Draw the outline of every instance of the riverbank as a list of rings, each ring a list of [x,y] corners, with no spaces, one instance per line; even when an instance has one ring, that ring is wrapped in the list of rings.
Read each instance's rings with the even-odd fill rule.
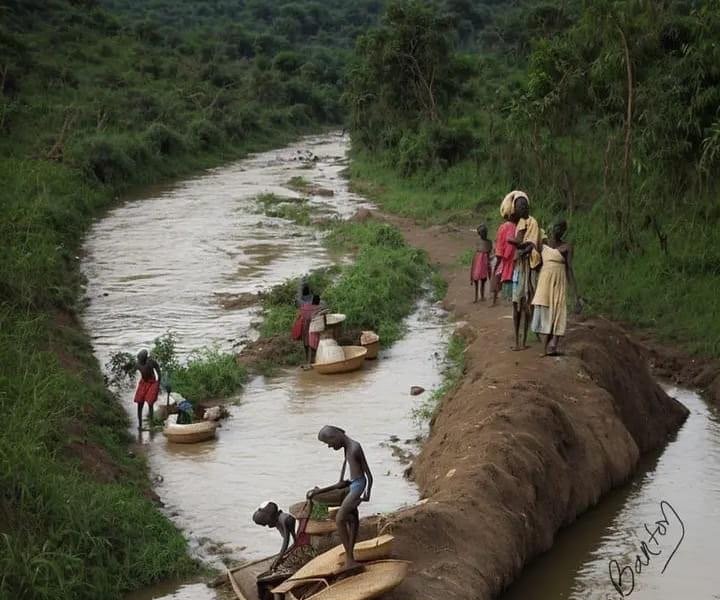
[[[465,374],[455,388],[442,400],[432,421],[431,434],[411,469],[424,501],[419,505],[385,518],[382,528],[397,537],[397,554],[414,561],[413,573],[391,598],[492,598],[510,584],[530,558],[550,548],[557,531],[600,500],[603,494],[630,478],[642,453],[661,447],[686,418],[687,410],[657,387],[647,367],[647,354],[618,327],[596,318],[571,322],[564,358],[540,358],[539,343],[524,352],[511,352],[512,322],[507,304],[492,308],[485,303],[473,304],[466,266],[457,266],[457,257],[474,244],[474,232],[446,226],[418,227],[412,222],[398,217],[385,217],[402,229],[409,244],[425,250],[450,283],[445,303],[457,319],[468,323],[461,328],[466,341]]]

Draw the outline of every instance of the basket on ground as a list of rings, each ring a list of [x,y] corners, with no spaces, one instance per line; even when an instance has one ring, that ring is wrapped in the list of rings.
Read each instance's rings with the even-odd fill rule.
[[[331,583],[324,579],[306,580],[306,585],[296,587],[289,592],[286,597],[296,600],[369,600],[379,597],[397,587],[406,577],[410,565],[409,561],[395,560],[383,560],[364,564],[364,572]]]

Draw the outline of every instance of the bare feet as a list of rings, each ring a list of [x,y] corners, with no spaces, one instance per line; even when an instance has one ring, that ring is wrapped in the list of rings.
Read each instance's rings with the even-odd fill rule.
[[[511,350],[514,351],[521,351],[525,350],[529,348],[529,346],[525,345],[521,347],[519,346],[515,346],[511,347]]]

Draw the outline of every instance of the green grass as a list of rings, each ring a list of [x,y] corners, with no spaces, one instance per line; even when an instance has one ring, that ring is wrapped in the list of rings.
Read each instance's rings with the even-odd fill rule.
[[[233,354],[223,352],[216,348],[202,348],[192,351],[185,362],[179,362],[176,352],[176,336],[170,332],[155,339],[149,356],[157,361],[162,371],[162,383],[164,387],[170,386],[172,390],[193,403],[227,397],[239,391],[247,380],[247,370],[237,363]],[[127,352],[118,352],[112,355],[106,366],[109,373],[109,383],[118,386],[132,385],[137,377],[135,357]]]
[[[287,182],[287,186],[292,189],[301,193],[305,193],[309,190],[310,182],[305,178],[301,176],[294,176]]]
[[[366,223],[338,222],[329,226],[325,242],[333,251],[354,253],[353,264],[314,271],[307,277],[312,291],[319,294],[331,311],[343,313],[348,317],[343,326],[351,330],[372,329],[380,335],[383,345],[389,346],[403,335],[403,320],[412,310],[417,299],[424,291],[426,284],[430,283],[436,295],[444,295],[445,283],[431,268],[424,253],[407,245],[398,229],[390,225],[371,221]],[[263,321],[260,327],[261,337],[268,338],[277,335],[288,335],[296,316],[295,298],[300,278],[294,278],[269,290],[263,298]],[[303,359],[292,356],[292,361]]]
[[[222,352],[214,348],[204,348],[191,353],[186,363],[172,374],[172,385],[183,397],[193,402],[227,397],[236,393],[240,390],[247,379],[247,373],[245,369],[236,363],[234,355]]]
[[[311,224],[311,214],[310,207],[306,199],[286,198],[270,193],[258,196],[257,200],[261,204],[263,213],[267,216],[289,220],[299,225],[308,226]]]
[[[457,335],[453,335],[450,339],[447,349],[442,383],[432,391],[428,397],[420,402],[412,411],[413,419],[420,425],[426,422],[431,423],[443,398],[457,387],[465,370],[465,353],[466,345],[464,339]]]

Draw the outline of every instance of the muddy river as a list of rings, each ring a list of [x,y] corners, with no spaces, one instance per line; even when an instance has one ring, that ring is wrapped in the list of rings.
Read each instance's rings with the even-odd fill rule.
[[[286,184],[292,177],[301,177],[327,192],[309,197],[315,211],[347,218],[368,202],[349,192],[341,171],[346,167],[347,138],[331,135],[307,139],[287,148],[259,154],[177,184],[151,189],[126,201],[95,224],[85,242],[83,268],[87,281],[84,321],[101,364],[119,349],[134,353],[168,331],[176,333],[181,353],[212,344],[229,351],[253,336],[258,307],[230,310],[222,307],[223,299],[265,288],[318,267],[347,260],[327,253],[316,230],[264,215],[256,199],[262,193],[297,196]],[[419,430],[411,413],[418,400],[408,394],[412,384],[431,389],[440,382],[446,332],[443,312],[422,302],[407,320],[407,335],[362,370],[348,375],[324,376],[293,369],[271,379],[255,378],[230,404],[230,418],[224,421],[215,442],[183,446],[168,444],[161,434],[142,433],[139,440],[146,446],[156,490],[173,521],[184,531],[194,554],[213,566],[222,567],[223,562],[254,558],[277,552],[280,540],[276,533],[251,523],[251,513],[262,501],[273,500],[284,508],[301,499],[310,487],[336,482],[343,457],[316,441],[317,432],[323,424],[337,424],[363,443],[376,480],[371,502],[361,510],[365,514],[390,511],[417,500],[417,490],[402,476],[406,466],[397,455],[414,451]],[[134,600],[155,598],[199,600],[216,597],[204,584],[171,583],[130,596]],[[132,389],[120,395],[134,424]],[[318,160],[301,160],[310,151]]]
[[[720,575],[717,568],[717,551],[720,546],[720,411],[710,406],[693,391],[669,387],[668,392],[691,410],[690,415],[674,439],[658,454],[644,458],[637,474],[629,484],[612,492],[594,509],[579,518],[577,522],[559,534],[553,548],[529,565],[520,579],[502,596],[502,600],[620,600],[625,597],[634,600],[720,600]]]

